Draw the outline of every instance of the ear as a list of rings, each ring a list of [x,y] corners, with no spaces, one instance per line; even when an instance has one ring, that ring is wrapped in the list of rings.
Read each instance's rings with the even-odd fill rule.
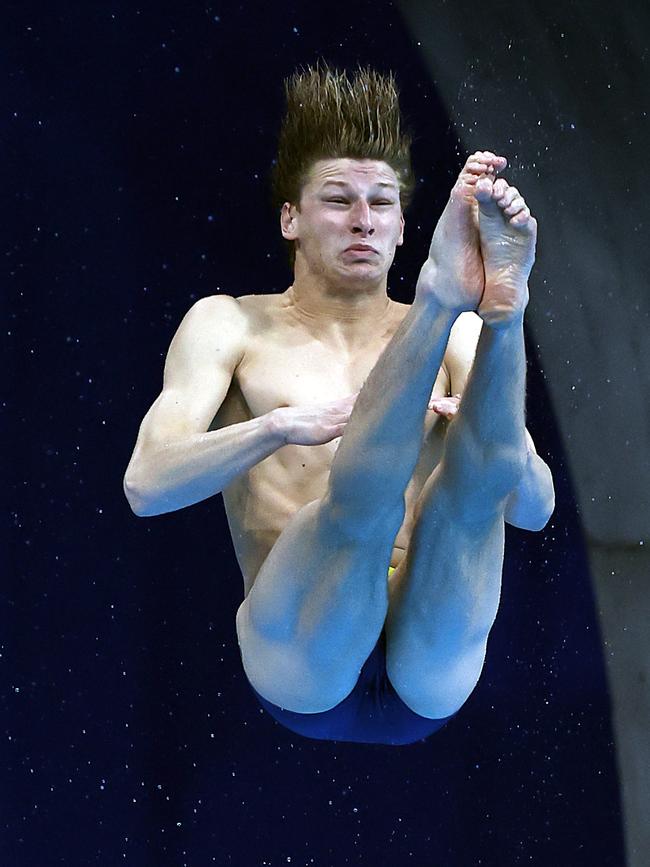
[[[299,213],[297,208],[286,201],[282,207],[280,218],[281,229],[283,237],[287,240],[295,240],[297,236],[298,224],[297,217]]]

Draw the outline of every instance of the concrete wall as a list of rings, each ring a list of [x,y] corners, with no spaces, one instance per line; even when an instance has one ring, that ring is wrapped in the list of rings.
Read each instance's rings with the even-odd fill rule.
[[[399,4],[414,41],[418,45],[467,153],[486,148],[508,156],[511,165],[503,174],[523,192],[540,224],[536,267],[532,275],[527,322],[536,342],[570,467],[587,544],[604,643],[620,769],[629,867],[643,867],[650,849],[650,685],[648,677],[650,654],[650,583],[649,579],[650,507],[650,252],[646,170],[649,131],[647,94],[650,90],[650,11],[639,2],[614,10],[584,2],[567,5],[560,16],[542,3],[493,3],[477,18],[476,5],[466,0],[451,3],[412,0]]]

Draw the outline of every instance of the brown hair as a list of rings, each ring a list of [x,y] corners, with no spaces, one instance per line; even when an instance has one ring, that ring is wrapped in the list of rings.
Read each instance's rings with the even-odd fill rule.
[[[320,159],[343,158],[371,159],[385,161],[395,172],[399,183],[402,212],[410,205],[415,187],[415,178],[410,160],[411,134],[404,129],[399,107],[399,93],[393,74],[383,75],[370,68],[358,68],[351,81],[345,71],[331,70],[324,61],[321,69],[320,60],[315,68],[309,67],[285,80],[286,112],[280,128],[277,158],[271,172],[271,192],[274,208],[280,210],[285,201],[299,206],[302,188],[314,163]],[[292,268],[295,261],[294,241],[285,241],[290,246],[289,257]]]

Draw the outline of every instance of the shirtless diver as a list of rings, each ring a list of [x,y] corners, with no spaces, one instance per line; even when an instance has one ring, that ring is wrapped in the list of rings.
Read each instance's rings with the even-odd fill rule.
[[[504,522],[533,532],[544,528],[555,506],[552,476],[525,427],[525,357],[523,323],[538,226],[520,192],[501,176],[507,159],[484,150],[468,157],[439,220],[410,305],[395,302],[387,296],[387,274],[404,236],[404,213],[416,185],[410,162],[410,136],[402,130],[394,76],[359,68],[353,76],[320,65],[295,74],[285,82],[287,104],[272,181],[295,280],[283,294],[204,297],[189,309],[171,342],[165,365],[163,389],[143,419],[123,484],[133,513],[147,517],[181,509],[222,492],[244,585],[244,599],[236,614],[236,629],[245,673],[261,705],[287,728],[311,738],[389,744],[410,744],[435,732],[458,712],[478,682],[499,602],[504,549]]]

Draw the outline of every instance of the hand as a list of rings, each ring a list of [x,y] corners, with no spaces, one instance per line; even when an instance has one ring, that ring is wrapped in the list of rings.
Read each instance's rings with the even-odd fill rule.
[[[458,411],[461,395],[459,394],[452,397],[432,398],[428,405],[428,409],[433,411],[440,415],[444,415],[447,420],[451,420]]]
[[[344,398],[321,404],[313,404],[297,406],[283,406],[273,410],[274,425],[282,432],[286,444],[305,445],[319,445],[329,442],[343,434],[359,392],[357,392]]]

